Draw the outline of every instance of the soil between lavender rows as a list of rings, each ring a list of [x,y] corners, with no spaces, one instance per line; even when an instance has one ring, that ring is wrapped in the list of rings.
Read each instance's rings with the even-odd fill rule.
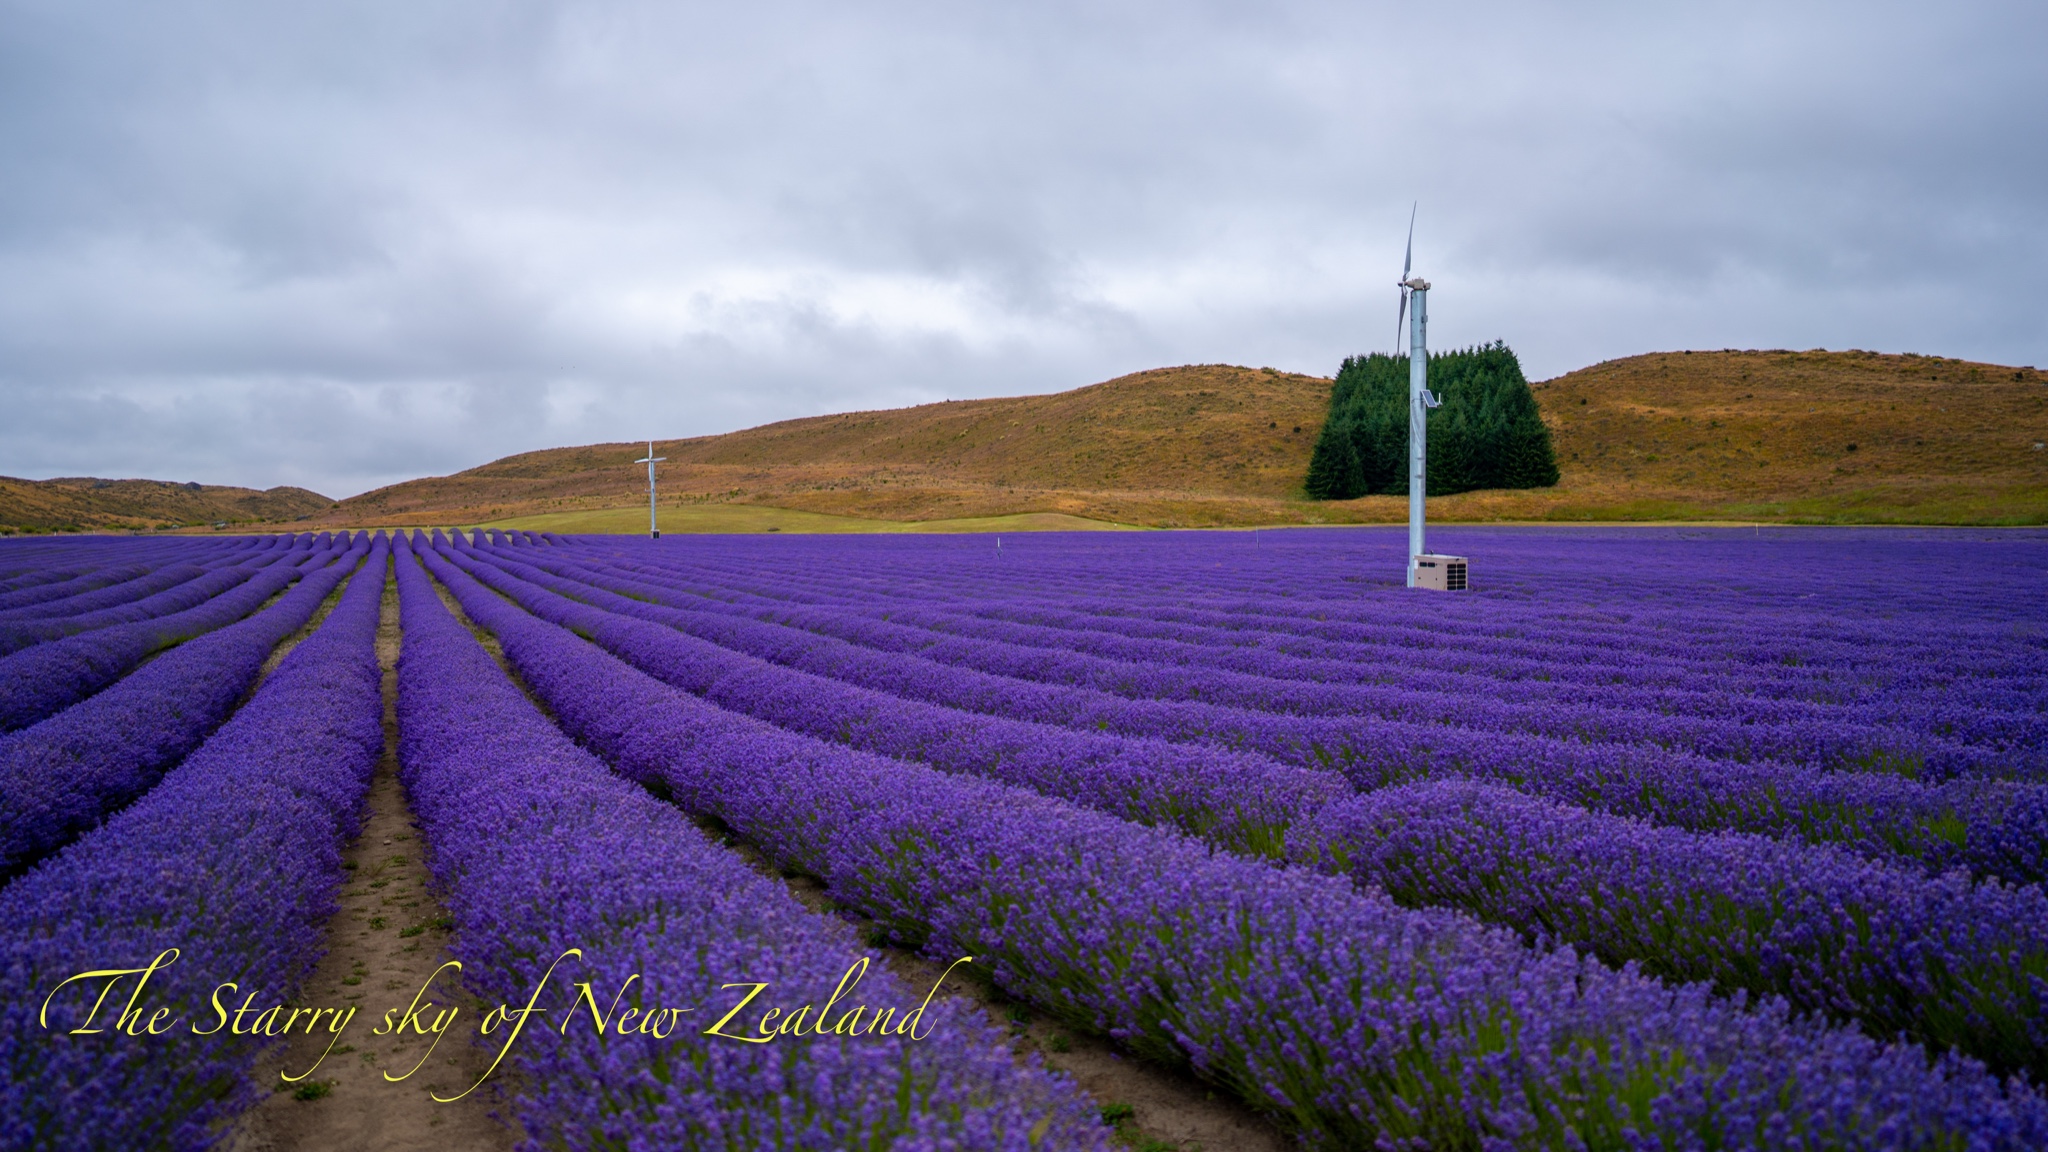
[[[246,1116],[226,1146],[233,1152],[344,1150],[355,1152],[497,1152],[514,1146],[516,1134],[494,1117],[503,1068],[482,1088],[455,1103],[436,1103],[431,1094],[452,1095],[481,1079],[490,1059],[472,1040],[484,1008],[460,993],[444,974],[433,983],[443,1007],[454,990],[461,1015],[428,1057],[430,1038],[371,1035],[387,1008],[403,1008],[448,956],[448,931],[435,925],[447,912],[433,893],[396,770],[396,664],[400,638],[395,585],[386,583],[376,646],[383,677],[385,750],[371,788],[363,830],[343,856],[352,869],[329,929],[329,951],[299,994],[299,1003],[317,1006],[359,1006],[359,1011],[332,1052],[320,1059],[329,1037],[298,1036],[257,1070],[278,1089]],[[318,1069],[298,1084],[284,1084],[278,1076],[280,1068],[298,1076],[320,1058]],[[313,1099],[298,1098],[302,1086],[318,1083],[327,1091]],[[419,1069],[397,1084],[385,1081],[385,1073],[399,1077],[417,1065]]]

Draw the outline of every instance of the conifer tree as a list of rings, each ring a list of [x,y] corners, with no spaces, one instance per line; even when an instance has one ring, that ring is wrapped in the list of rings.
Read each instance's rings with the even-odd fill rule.
[[[1544,487],[1557,483],[1558,473],[1548,433],[1516,356],[1503,342],[1429,355],[1429,385],[1445,402],[1428,416],[1428,494],[1443,495],[1478,489]],[[1367,494],[1406,495],[1408,488],[1408,359],[1378,353],[1344,360],[1334,384],[1328,417],[1313,451],[1305,488],[1316,499],[1348,499]]]

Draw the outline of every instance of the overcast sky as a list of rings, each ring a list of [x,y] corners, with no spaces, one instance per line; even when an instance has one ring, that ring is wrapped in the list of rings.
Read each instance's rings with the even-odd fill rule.
[[[337,497],[542,446],[719,432],[798,415],[1065,389],[1164,364],[1223,362],[1331,374],[1344,354],[1392,347],[1402,240],[1417,199],[1416,270],[1430,279],[1433,347],[1506,339],[1535,380],[1616,356],[1683,347],[1856,347],[2048,366],[2048,4],[1665,4],[651,3],[0,0],[0,474],[135,476],[261,486],[297,483]]]

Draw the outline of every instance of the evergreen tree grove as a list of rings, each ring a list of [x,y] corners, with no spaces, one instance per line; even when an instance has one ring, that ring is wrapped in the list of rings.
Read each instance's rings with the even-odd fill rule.
[[[1428,415],[1427,495],[1436,496],[1479,489],[1547,487],[1556,484],[1559,476],[1548,434],[1515,354],[1499,341],[1464,350],[1429,354],[1428,385],[1444,402]],[[1304,487],[1315,499],[1347,499],[1369,494],[1405,495],[1408,491],[1408,358],[1378,353],[1345,359],[1336,378],[1327,418],[1313,452]]]

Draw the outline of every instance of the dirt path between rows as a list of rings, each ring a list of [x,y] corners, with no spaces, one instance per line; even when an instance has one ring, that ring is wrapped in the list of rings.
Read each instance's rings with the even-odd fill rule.
[[[453,1096],[478,1080],[490,1060],[472,1041],[482,1013],[472,998],[456,996],[461,1015],[428,1056],[430,1038],[373,1035],[388,1009],[404,1010],[448,956],[445,908],[433,893],[396,770],[396,663],[400,641],[395,584],[385,584],[376,646],[383,677],[385,747],[370,792],[363,831],[343,855],[350,878],[341,896],[341,908],[328,926],[329,950],[305,986],[298,1002],[313,1006],[358,1006],[358,1013],[312,1075],[295,1085],[276,1079],[280,1067],[298,1075],[319,1059],[328,1039],[299,1036],[258,1068],[278,1089],[245,1117],[227,1147],[233,1152],[502,1152],[515,1144],[516,1134],[492,1115],[499,1103],[492,1083],[453,1103],[437,1103],[431,1095]],[[443,973],[429,995],[443,1007],[450,1003],[449,974]],[[385,1074],[406,1077],[395,1084]]]

